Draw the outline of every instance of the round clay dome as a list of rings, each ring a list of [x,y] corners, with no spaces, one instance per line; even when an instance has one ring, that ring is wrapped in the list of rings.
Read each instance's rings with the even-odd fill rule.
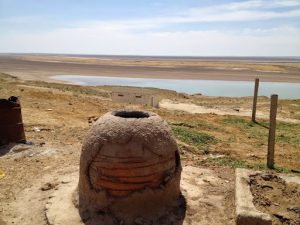
[[[161,210],[162,207],[167,207],[180,196],[180,181],[181,167],[177,144],[167,123],[160,117],[156,114],[150,112],[138,111],[116,111],[107,113],[98,119],[89,132],[83,144],[80,162],[80,173],[78,189],[79,197],[79,209],[81,213],[103,210],[108,210],[118,217],[126,217],[125,221],[130,225],[130,221],[141,214],[150,216],[154,211]]]

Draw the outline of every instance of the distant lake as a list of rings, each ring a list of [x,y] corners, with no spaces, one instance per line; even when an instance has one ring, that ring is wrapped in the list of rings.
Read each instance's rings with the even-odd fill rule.
[[[87,86],[106,85],[125,86],[146,87],[150,87],[173,90],[179,92],[190,94],[200,93],[207,96],[241,97],[253,95],[254,81],[232,81],[210,80],[187,80],[165,79],[139,78],[110,77],[102,76],[91,76],[69,75],[60,75],[51,77],[53,79],[70,82],[76,84]],[[260,82],[259,91],[259,96],[269,96],[272,94],[278,94],[280,99],[284,99],[288,98],[293,99],[300,99],[300,83],[290,83],[268,82]]]

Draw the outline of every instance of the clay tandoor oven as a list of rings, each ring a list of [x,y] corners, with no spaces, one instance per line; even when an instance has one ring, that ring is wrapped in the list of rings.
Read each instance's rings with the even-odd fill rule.
[[[93,213],[101,211],[109,212],[118,218],[130,224],[134,218],[141,216],[150,218],[158,212],[162,212],[172,204],[180,195],[180,183],[181,167],[177,144],[166,122],[162,120],[159,116],[153,113],[140,111],[115,111],[106,114],[98,119],[89,132],[83,144],[80,162],[80,175],[78,188],[79,198],[79,211],[83,217],[88,217]]]

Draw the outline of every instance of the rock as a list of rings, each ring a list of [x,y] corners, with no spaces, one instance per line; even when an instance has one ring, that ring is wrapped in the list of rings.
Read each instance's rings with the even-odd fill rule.
[[[36,127],[35,127],[32,129],[36,132],[40,132],[41,131],[40,128]]]
[[[21,144],[14,146],[11,150],[11,152],[17,153],[20,152],[25,151],[31,148],[32,147],[22,144]]]
[[[256,155],[252,153],[246,155],[250,158],[254,158],[258,159],[259,157]]]
[[[296,173],[300,173],[300,170],[292,169],[291,172]]]
[[[43,185],[40,189],[40,190],[45,191],[51,190],[52,189],[56,187],[58,185],[51,183],[47,183]]]
[[[88,123],[92,123],[98,120],[99,117],[95,116],[91,116],[89,117],[88,118]]]
[[[196,93],[191,96],[193,96],[197,97],[198,96],[202,96],[202,93]]]
[[[209,156],[204,158],[204,160],[209,159],[213,159],[224,158],[225,156],[226,155],[218,154],[209,154]]]
[[[2,171],[0,167],[0,179],[4,178],[5,174],[3,170]]]
[[[26,141],[26,143],[24,144],[29,145],[34,145],[34,142],[32,141]]]

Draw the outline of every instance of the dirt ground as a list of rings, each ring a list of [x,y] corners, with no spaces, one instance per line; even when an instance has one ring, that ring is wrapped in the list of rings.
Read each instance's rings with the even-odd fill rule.
[[[208,168],[207,172],[200,176],[204,192],[197,208],[197,212],[187,209],[186,224],[196,224],[200,225],[209,224],[219,225],[224,224],[234,224],[234,168],[241,167],[265,170],[267,139],[267,120],[259,120],[258,124],[251,123],[250,118],[246,116],[218,115],[213,113],[195,114],[177,110],[158,109],[140,105],[129,105],[112,102],[110,98],[111,87],[85,87],[63,84],[54,84],[37,81],[23,81],[4,74],[0,74],[0,98],[7,98],[12,95],[18,96],[21,102],[24,126],[27,140],[32,141],[34,145],[17,145],[1,146],[0,151],[0,169],[4,172],[4,176],[0,178],[0,224],[47,225],[44,206],[54,191],[66,182],[63,177],[78,171],[81,143],[94,120],[108,111],[125,108],[147,110],[157,113],[170,124],[178,142],[183,166],[192,166],[200,168]],[[276,170],[282,172],[300,171],[300,128],[298,124],[281,122],[278,125],[276,148]],[[251,106],[251,100],[246,98],[211,98],[203,96],[200,101],[197,97],[181,95],[173,92],[151,89],[151,93],[160,97],[183,102],[188,100],[206,107],[214,106],[231,107],[243,105],[247,107]],[[281,108],[279,115],[284,118],[299,119],[300,111],[300,100],[280,100],[279,104]],[[267,114],[269,98],[260,98],[260,110]]]
[[[251,177],[250,184],[251,190],[254,197],[254,203],[257,208],[261,211],[270,214],[274,225],[296,225],[300,224],[300,185],[293,183],[288,183],[286,182],[275,174],[258,175]]]
[[[52,81],[50,76],[61,75],[84,75],[128,77],[141,78],[156,78],[179,79],[223,80],[248,81],[252,81],[258,77],[263,81],[292,82],[300,82],[300,62],[296,60],[288,61],[285,59],[269,61],[267,58],[258,60],[236,59],[229,60],[222,59],[218,60],[208,59],[188,59],[184,58],[166,59],[139,58],[129,57],[120,58],[116,57],[104,57],[100,58],[86,57],[70,57],[62,55],[32,55],[28,54],[22,55],[13,54],[9,55],[4,54],[0,56],[0,72],[9,73],[22,79],[33,80]]]
[[[228,105],[224,106],[213,106],[215,107],[201,106],[196,104],[192,102],[187,102],[189,101],[183,102],[184,101],[179,102],[173,101],[166,99],[167,100],[162,100],[160,103],[160,107],[163,108],[170,110],[184,111],[189,113],[196,114],[196,113],[201,114],[207,114],[228,115],[239,116],[250,117],[252,114],[252,110],[249,106],[246,108],[240,106],[242,105],[236,106],[228,107]],[[299,124],[300,120],[296,119],[289,118],[277,116],[277,120],[280,121],[291,123],[295,123]],[[256,114],[256,118],[259,119],[268,119],[269,115],[266,109],[263,111],[258,111]]]

